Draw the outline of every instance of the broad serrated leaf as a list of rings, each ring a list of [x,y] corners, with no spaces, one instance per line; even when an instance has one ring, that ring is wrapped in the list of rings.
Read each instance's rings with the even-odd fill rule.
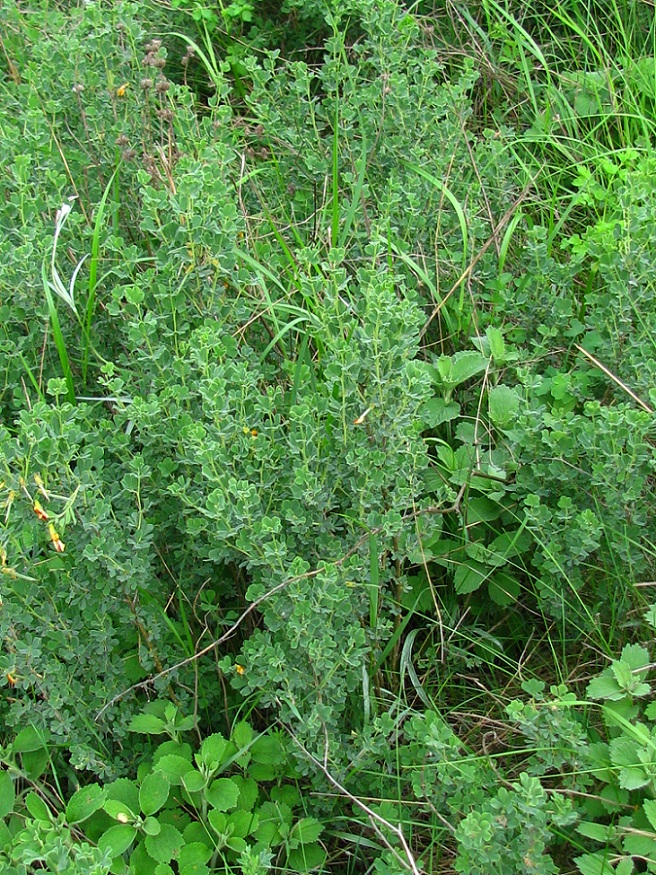
[[[492,601],[501,606],[507,606],[516,602],[521,590],[521,585],[514,577],[504,572],[495,572],[488,582],[488,593]]]
[[[187,743],[181,743],[173,740],[169,740],[158,745],[153,754],[153,769],[164,756],[173,755],[179,756],[189,762],[190,768],[192,765],[192,747]]]
[[[122,800],[118,800],[108,799],[110,800],[105,800],[102,806],[104,810],[110,817],[123,823],[134,820],[138,812],[138,809],[132,811]]]
[[[251,811],[258,799],[259,795],[259,790],[257,782],[252,777],[245,778],[240,775],[236,775],[231,778],[239,790],[238,807],[247,811]]]
[[[14,842],[12,834],[7,825],[4,821],[0,821],[0,852],[3,850],[7,851]],[[11,873],[11,875],[18,875],[18,873]]]
[[[626,857],[621,859],[620,859],[616,866],[614,871],[614,875],[634,875],[635,871],[633,860],[631,857]]]
[[[251,748],[251,754],[254,762],[264,764],[279,765],[285,761],[285,751],[279,739],[274,735],[265,735],[258,738],[253,744]]]
[[[135,816],[139,811],[139,791],[136,783],[126,778],[120,778],[105,787],[107,800],[116,800],[122,802]]]
[[[206,863],[212,856],[213,850],[207,844],[200,842],[192,842],[184,845],[181,849],[178,858],[178,867],[194,864],[201,863]]]
[[[646,859],[655,859],[656,849],[656,838],[645,831],[639,834],[629,832],[624,835],[622,841],[622,849],[629,855]]]
[[[611,670],[619,687],[626,691],[630,690],[633,680],[632,670],[630,666],[623,662],[617,661],[612,661]]]
[[[598,853],[596,854],[588,854],[575,858],[574,861],[581,875],[615,875],[615,868],[610,864],[609,859],[613,859],[613,855],[609,853]]]
[[[119,824],[111,827],[104,833],[100,837],[97,844],[101,851],[108,851],[112,858],[118,857],[122,854],[129,848],[137,834],[137,830],[129,824]]]
[[[203,864],[198,862],[194,862],[184,866],[178,865],[178,875],[210,875],[211,871],[206,864]],[[155,875],[157,875],[156,871]]]
[[[183,835],[186,844],[198,842],[203,843],[212,849],[214,848],[214,841],[209,832],[207,826],[196,821],[192,821],[185,826],[183,830]]]
[[[646,648],[636,644],[629,644],[624,647],[621,654],[621,662],[627,665],[633,671],[642,676],[647,672],[650,661],[649,653]]]
[[[443,377],[444,383],[448,387],[453,388],[467,381],[478,374],[486,370],[490,361],[479,352],[465,350],[456,353],[450,357],[451,361],[451,366],[446,377]]]
[[[520,402],[520,398],[517,392],[513,388],[500,384],[489,390],[488,399],[490,419],[494,425],[501,428],[505,428],[513,424],[517,418]]]
[[[645,615],[645,619],[653,629],[656,629],[656,604],[652,604],[649,608]]]
[[[504,564],[511,558],[523,552],[529,548],[531,542],[530,537],[524,530],[507,530],[493,539],[488,546],[490,557],[489,562],[496,564]]]
[[[163,756],[159,759],[154,767],[157,771],[162,773],[168,780],[171,785],[180,785],[182,782],[182,777],[194,767],[186,758],[173,754]]]
[[[244,838],[255,828],[253,822],[253,815],[251,811],[241,810],[232,811],[227,820],[227,827],[231,834]]]
[[[650,776],[644,768],[636,766],[634,767],[625,767],[620,770],[619,781],[620,787],[630,791],[639,789],[648,786],[651,780]]]
[[[140,714],[133,717],[128,727],[129,731],[137,733],[157,735],[162,734],[165,730],[166,722],[157,716],[150,714]]]
[[[253,729],[249,723],[245,721],[241,721],[233,727],[231,739],[239,750],[246,748],[252,743],[254,733]]]
[[[292,817],[291,809],[283,803],[278,803],[264,802],[257,810],[259,818],[259,824],[252,834],[258,842],[261,842],[269,847],[277,845],[283,841],[283,838],[280,827],[284,824],[287,829],[291,825]]]
[[[506,350],[504,337],[501,330],[493,326],[489,326],[486,330],[486,336],[489,344],[490,356],[496,364],[503,364],[506,359]]]
[[[636,742],[625,737],[619,737],[612,740],[609,746],[609,752],[612,764],[616,766],[631,766],[639,762],[639,748]]]
[[[203,740],[199,753],[202,763],[208,768],[216,768],[223,762],[229,742],[221,735],[217,733],[209,736]]]
[[[142,824],[142,828],[143,832],[147,835],[154,836],[158,835],[161,831],[161,824],[154,816],[150,816],[145,818]]]
[[[206,786],[207,780],[197,769],[191,769],[182,776],[182,785],[187,792],[192,793],[199,792]]]
[[[444,398],[431,398],[425,402],[418,414],[422,425],[428,428],[435,428],[458,417],[461,411],[460,404],[454,401],[447,402]]]
[[[656,721],[656,702],[651,702],[645,709],[644,715],[647,719],[652,721]]]
[[[240,789],[231,778],[220,778],[213,781],[209,787],[205,790],[205,797],[210,805],[214,808],[221,811],[226,811],[236,806],[239,796]]]
[[[326,853],[320,845],[316,844],[308,844],[291,851],[288,855],[287,862],[287,867],[295,872],[304,873],[322,866],[326,859]]]
[[[612,838],[615,832],[615,828],[611,825],[607,825],[591,822],[582,822],[576,827],[576,831],[582,835],[603,844],[608,844]]]
[[[12,748],[15,753],[25,753],[40,750],[46,747],[49,737],[49,733],[39,732],[32,726],[28,726],[19,732],[12,743]]]
[[[139,802],[141,811],[147,816],[155,814],[164,804],[168,798],[170,790],[170,784],[166,775],[158,771],[155,771],[146,776],[143,781],[139,790]]]
[[[187,844],[181,848],[177,861],[179,875],[206,875],[210,871],[206,864],[212,855],[212,850],[204,844],[196,842]]]
[[[14,783],[8,771],[4,770],[0,772],[0,819],[4,818],[13,810],[15,799],[15,788]]]
[[[653,829],[656,831],[656,800],[648,799],[643,800],[643,808],[648,819]]]
[[[324,827],[317,819],[309,817],[299,820],[294,826],[290,834],[302,844],[307,844],[315,842],[319,837],[323,831]]]
[[[31,816],[37,820],[48,822],[52,821],[52,816],[49,808],[42,798],[36,793],[32,791],[25,796],[24,803]]]
[[[82,822],[102,807],[106,798],[106,791],[96,783],[92,783],[82,788],[75,792],[68,802],[66,808],[66,822],[71,825]]]
[[[621,689],[613,676],[603,673],[589,682],[587,689],[587,697],[594,699],[603,699],[616,700],[623,697],[625,694]]]
[[[208,812],[207,817],[209,823],[213,830],[219,835],[225,834],[227,822],[227,818],[225,814],[215,809],[213,809]]]
[[[631,691],[631,695],[638,698],[647,696],[652,692],[650,684],[646,683],[638,683],[632,687]]]
[[[297,787],[291,784],[286,783],[281,785],[272,787],[269,793],[270,799],[275,802],[281,802],[293,809],[297,806],[301,804],[301,795]]]
[[[632,700],[623,694],[615,700],[607,699],[603,707],[603,718],[608,727],[619,727],[623,732],[626,727],[626,722],[633,723],[637,718],[639,711],[638,706],[632,702]]]
[[[454,584],[456,593],[461,594],[471,593],[479,589],[482,584],[486,581],[490,573],[489,569],[482,564],[471,561],[457,566],[454,576]]]
[[[181,833],[173,826],[164,822],[161,826],[161,831],[155,836],[147,835],[144,842],[147,852],[154,860],[164,863],[168,863],[178,852],[184,846],[184,839]]]
[[[253,778],[257,782],[261,783],[275,780],[277,773],[277,767],[273,765],[256,763],[250,763],[248,767],[249,776]]]
[[[612,814],[618,814],[628,805],[629,797],[628,791],[619,787],[613,779],[613,783],[603,787],[599,793],[599,796],[605,811]]]
[[[469,500],[465,505],[467,526],[486,521],[493,521],[499,518],[503,510],[502,506],[497,502],[485,497],[476,497]]]
[[[36,750],[23,753],[21,758],[26,778],[32,781],[36,781],[47,769],[51,763],[50,754],[46,747]]]

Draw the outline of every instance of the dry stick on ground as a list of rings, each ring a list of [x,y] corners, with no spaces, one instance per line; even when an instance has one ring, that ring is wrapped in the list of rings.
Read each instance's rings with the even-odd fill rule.
[[[360,799],[352,794],[334,778],[327,767],[328,755],[328,742],[326,738],[324,759],[323,763],[316,759],[304,746],[289,728],[281,723],[283,727],[308,760],[318,769],[322,772],[327,779],[339,792],[367,815],[373,829],[396,858],[400,864],[414,875],[422,875],[421,871],[416,864],[414,857],[400,826],[395,826],[372,809]],[[406,859],[404,860],[386,838],[378,825],[380,825],[391,832],[397,837],[405,855]]]
[[[383,529],[380,527],[365,535],[339,559],[333,562],[326,562],[320,567],[308,572],[285,579],[251,603],[224,634],[193,655],[185,659],[145,680],[133,685],[115,696],[100,709],[95,718],[96,722],[113,705],[130,693],[149,687],[161,678],[185,666],[194,662],[217,648],[234,635],[237,630],[250,614],[254,611],[264,602],[293,583],[301,580],[314,578],[323,572],[329,566],[340,566],[367,542],[371,534],[377,534]],[[412,512],[406,515],[404,519],[416,518],[420,513],[437,514],[446,514],[459,512],[465,488],[463,485],[451,506],[445,508],[431,507]]]

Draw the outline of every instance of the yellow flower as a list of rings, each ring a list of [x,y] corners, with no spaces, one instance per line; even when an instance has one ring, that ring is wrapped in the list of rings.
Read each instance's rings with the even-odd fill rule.
[[[48,521],[49,517],[48,513],[44,509],[38,500],[35,500],[33,504],[33,509],[35,513],[41,521]]]
[[[48,523],[48,529],[51,541],[56,552],[63,553],[65,549],[65,545],[61,540],[59,535],[55,529],[53,523]]]

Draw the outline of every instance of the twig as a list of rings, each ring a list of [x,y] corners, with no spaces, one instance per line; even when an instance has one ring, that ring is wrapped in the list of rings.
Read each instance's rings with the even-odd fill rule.
[[[587,350],[578,344],[574,344],[575,348],[591,361],[597,367],[636,402],[642,409],[651,414],[654,412],[651,407],[644,402],[624,383]]]
[[[325,764],[328,760],[328,743],[326,739],[324,758],[324,764],[316,759],[305,747],[289,728],[281,723],[282,726],[302,752],[338,791],[366,814],[374,830],[392,853],[403,866],[414,875],[422,875],[401,828],[391,823],[350,792],[334,778]],[[398,838],[405,855],[405,861],[386,838],[383,832],[379,829],[378,824],[391,832]]]

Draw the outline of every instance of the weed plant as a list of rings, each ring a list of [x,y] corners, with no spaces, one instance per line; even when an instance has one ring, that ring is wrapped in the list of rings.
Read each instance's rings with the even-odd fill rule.
[[[652,264],[654,30],[643,8],[603,2],[520,8],[493,0],[442,9],[377,0],[342,3],[136,3],[9,3],[2,11],[0,274],[0,597],[0,721],[0,858],[6,871],[161,875],[272,871],[582,873],[655,871],[650,690],[644,591],[653,574],[653,408],[656,403]]]

